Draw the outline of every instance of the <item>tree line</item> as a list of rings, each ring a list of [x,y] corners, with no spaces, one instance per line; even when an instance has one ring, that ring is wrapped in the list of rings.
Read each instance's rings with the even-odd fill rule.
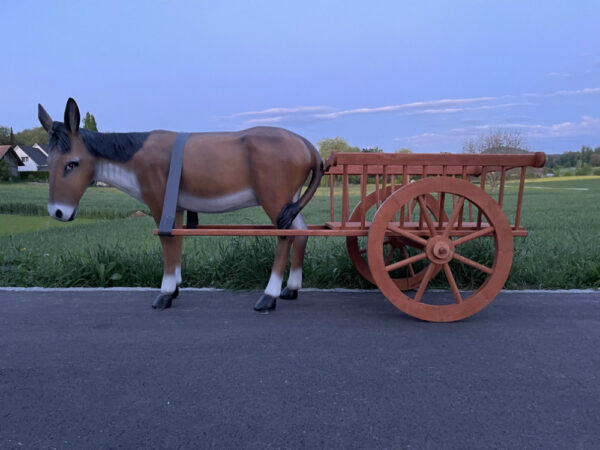
[[[470,138],[465,141],[462,149],[464,153],[529,153],[526,141],[518,131],[502,130],[494,130],[486,134],[474,138]],[[547,155],[546,167],[551,169],[570,168],[600,167],[600,145],[594,149],[583,145],[580,151],[568,151],[558,155]],[[0,145],[15,145],[32,146],[36,143],[41,144],[48,144],[48,134],[42,127],[28,128],[14,134],[12,127],[0,126]],[[329,158],[334,150],[338,152],[365,153],[383,153],[382,149],[377,146],[373,147],[360,148],[356,146],[351,146],[343,137],[323,138],[317,145],[321,158],[325,161]],[[83,128],[98,132],[96,120],[93,114],[87,112],[83,119]],[[411,149],[401,148],[394,151],[394,153],[412,153]]]
[[[577,151],[568,151],[558,155],[548,155],[546,166],[553,169],[558,168],[580,168],[586,165],[593,167],[600,167],[600,145],[594,149],[587,146],[582,146],[581,150]]]
[[[32,146],[37,143],[43,145],[48,143],[48,134],[42,127],[28,128],[14,134],[12,127],[2,126],[0,124],[0,145],[11,145]],[[96,121],[94,115],[87,112],[83,119],[83,128],[98,132]]]

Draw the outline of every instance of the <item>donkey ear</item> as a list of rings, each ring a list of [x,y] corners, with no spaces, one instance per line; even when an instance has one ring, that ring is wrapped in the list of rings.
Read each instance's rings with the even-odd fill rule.
[[[38,104],[38,118],[41,124],[46,131],[49,132],[51,128],[53,121],[41,104]]]
[[[72,132],[76,132],[79,130],[80,118],[80,114],[78,106],[73,98],[69,98],[67,102],[64,117],[64,121],[65,127],[68,131]]]

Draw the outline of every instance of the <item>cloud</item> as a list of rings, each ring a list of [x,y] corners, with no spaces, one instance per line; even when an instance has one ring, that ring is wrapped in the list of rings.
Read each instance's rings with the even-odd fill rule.
[[[337,110],[329,106],[320,105],[289,107],[276,107],[260,110],[255,110],[239,112],[226,117],[230,119],[246,118],[243,123],[247,125],[284,123],[313,122],[318,121],[339,119],[348,116],[382,114],[403,111],[403,115],[454,114],[467,111],[489,110],[527,105],[533,103],[518,102],[518,100],[549,98],[559,96],[572,96],[595,95],[600,94],[600,87],[594,87],[571,90],[562,90],[546,93],[527,93],[511,95],[448,99],[430,100],[390,105],[374,106]],[[510,99],[515,100],[510,103],[497,103],[500,101]]]
[[[453,128],[443,132],[428,132],[417,135],[394,139],[406,145],[419,146],[425,147],[437,144],[455,144],[461,140],[497,129],[515,129],[521,131],[522,135],[529,139],[551,139],[584,136],[593,135],[600,136],[600,117],[593,117],[584,115],[579,122],[563,122],[549,125],[537,124],[508,123],[476,125],[468,127]]]
[[[489,110],[497,109],[502,108],[507,108],[517,106],[529,105],[532,103],[504,103],[506,104],[488,105],[483,105],[474,107],[454,108],[425,109],[421,111],[408,112],[404,115],[437,114],[445,114],[462,112],[466,111]]]
[[[530,93],[522,94],[522,97],[533,97],[537,98],[544,97],[565,96],[572,95],[591,95],[600,94],[600,88],[583,88],[585,89],[573,90],[561,90],[550,93]]]
[[[375,107],[360,108],[338,111],[322,114],[316,114],[315,117],[323,119],[334,119],[345,116],[351,115],[370,114],[396,111],[406,109],[428,108],[445,106],[448,107],[456,105],[466,104],[475,102],[492,101],[497,99],[494,97],[477,97],[475,98],[451,99],[446,99],[427,101],[416,102],[394,105],[390,105]]]
[[[573,76],[572,75],[568,73],[554,72],[550,72],[545,75],[548,78],[554,78],[563,79],[570,78]]]
[[[261,110],[252,111],[248,111],[236,113],[230,116],[234,118],[236,117],[253,116],[260,115],[283,114],[302,114],[320,112],[324,111],[328,111],[332,109],[331,107],[323,106],[301,106],[299,107],[288,108],[282,107],[278,107]]]
[[[580,122],[565,122],[548,125],[539,125],[513,124],[514,128],[521,129],[527,137],[536,138],[547,138],[568,137],[588,135],[595,135],[600,136],[600,118],[583,115]]]
[[[278,116],[276,117],[269,117],[253,119],[248,120],[244,121],[244,124],[249,125],[270,124],[279,123],[285,120],[285,116]]]

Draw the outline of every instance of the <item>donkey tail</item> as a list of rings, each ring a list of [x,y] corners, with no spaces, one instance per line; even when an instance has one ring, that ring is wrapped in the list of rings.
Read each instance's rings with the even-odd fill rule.
[[[303,138],[303,140],[313,154],[313,163],[311,180],[306,190],[298,200],[294,202],[290,202],[283,207],[277,218],[277,228],[282,229],[289,229],[291,226],[294,219],[313,196],[318,188],[324,171],[321,158],[318,152],[312,144],[307,140]]]

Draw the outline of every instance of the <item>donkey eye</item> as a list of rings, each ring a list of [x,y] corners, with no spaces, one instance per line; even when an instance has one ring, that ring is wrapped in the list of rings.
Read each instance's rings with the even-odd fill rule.
[[[76,161],[71,161],[66,164],[64,170],[66,174],[78,166],[80,164]]]

